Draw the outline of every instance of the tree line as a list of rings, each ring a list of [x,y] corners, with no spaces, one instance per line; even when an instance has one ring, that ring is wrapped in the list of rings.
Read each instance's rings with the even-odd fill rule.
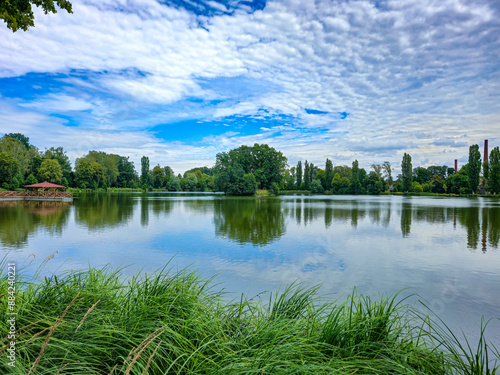
[[[358,161],[354,160],[351,165],[333,165],[332,159],[326,158],[324,169],[307,161],[298,161],[297,165],[290,167],[287,158],[280,152],[265,144],[244,145],[226,152],[217,153],[214,167],[202,167],[190,169],[183,174],[176,175],[171,167],[157,165],[151,168],[149,157],[145,156],[141,158],[140,175],[136,170],[134,164],[129,157],[97,151],[91,151],[77,159],[73,169],[66,153],[62,147],[40,150],[29,142],[29,137],[19,133],[9,133],[0,138],[0,188],[8,190],[14,190],[30,184],[46,181],[74,188],[87,189],[125,188],[146,189],[162,189],[172,191],[221,191],[228,195],[254,195],[258,189],[268,190],[275,194],[282,190],[303,190],[318,194],[322,193],[341,194],[379,194],[385,192],[418,192],[468,194],[481,192],[500,193],[500,154],[498,146],[492,149],[488,161],[482,164],[478,145],[470,146],[468,163],[458,171],[445,165],[413,168],[410,155],[405,153],[401,165],[401,174],[393,177],[393,169],[388,161],[381,164],[373,164],[369,171],[359,167]]]

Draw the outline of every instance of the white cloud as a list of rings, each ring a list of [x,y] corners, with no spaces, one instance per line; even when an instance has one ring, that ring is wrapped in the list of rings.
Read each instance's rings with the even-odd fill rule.
[[[37,26],[26,33],[13,33],[0,28],[0,77],[15,77],[31,72],[66,73],[77,70],[107,73],[94,76],[92,82],[68,78],[75,88],[92,86],[108,92],[134,108],[144,103],[167,105],[189,97],[211,99],[225,96],[209,88],[200,88],[200,79],[245,76],[275,89],[245,96],[240,99],[174,116],[195,116],[208,121],[234,115],[260,116],[263,108],[270,115],[285,115],[294,118],[291,130],[284,130],[278,135],[266,131],[273,128],[264,122],[262,133],[255,136],[227,135],[222,147],[238,146],[238,142],[266,141],[299,158],[309,157],[316,151],[318,160],[333,155],[351,159],[355,157],[369,165],[374,158],[400,157],[393,145],[412,145],[408,151],[423,156],[414,158],[443,164],[449,156],[435,149],[435,139],[450,137],[467,129],[469,138],[460,142],[476,142],[491,135],[498,125],[500,114],[499,32],[499,18],[492,3],[459,0],[389,1],[378,9],[370,1],[341,2],[321,0],[315,2],[293,1],[269,1],[264,10],[251,13],[241,11],[208,19],[149,0],[133,1],[74,1],[75,14],[36,15]],[[67,93],[57,93],[31,102],[21,103],[25,108],[66,111],[91,110],[95,127],[108,126],[107,131],[123,126],[144,131],[168,118],[167,114],[153,113],[140,121],[117,118],[116,100],[108,102]],[[203,160],[212,143],[197,149],[193,155],[182,153],[180,145],[176,150],[188,159]],[[306,114],[304,108],[326,111],[328,115]],[[342,121],[336,116],[340,111],[349,113],[348,119]],[[206,3],[223,11],[220,3]],[[327,132],[309,133],[310,129],[323,129]],[[454,147],[456,153],[465,152],[464,148]],[[417,139],[416,133],[429,135]],[[203,21],[205,29],[197,25]]]

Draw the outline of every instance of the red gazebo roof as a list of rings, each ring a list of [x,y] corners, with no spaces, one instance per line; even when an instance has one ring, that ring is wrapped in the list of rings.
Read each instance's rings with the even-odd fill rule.
[[[48,182],[44,182],[30,185],[26,185],[23,187],[28,188],[61,188],[65,189],[66,187],[64,186],[55,184]]]

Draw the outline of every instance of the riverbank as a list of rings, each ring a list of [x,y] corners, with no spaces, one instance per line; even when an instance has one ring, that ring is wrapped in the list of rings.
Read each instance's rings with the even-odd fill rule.
[[[452,336],[405,304],[405,300],[398,295],[374,300],[354,293],[345,300],[328,303],[321,302],[316,293],[318,288],[304,289],[293,285],[282,292],[229,302],[207,281],[190,271],[167,272],[163,270],[154,275],[138,275],[125,281],[120,272],[104,268],[45,278],[42,282],[32,283],[16,275],[15,316],[15,368],[10,368],[4,360],[1,368],[15,374],[229,374],[333,374],[381,374],[394,373],[417,374],[475,374],[486,373],[485,365],[499,352],[487,345],[482,334],[477,353],[463,352]],[[0,286],[0,325],[2,340],[1,355],[8,349],[8,278],[3,276]]]

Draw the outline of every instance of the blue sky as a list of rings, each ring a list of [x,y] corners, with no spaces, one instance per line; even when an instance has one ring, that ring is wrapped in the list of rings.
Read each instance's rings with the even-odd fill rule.
[[[305,159],[323,167],[327,156],[336,165],[350,164],[356,158],[363,168],[387,160],[398,170],[404,151],[412,155],[414,165],[466,163],[469,145],[489,140],[490,147],[500,146],[500,5],[496,0],[432,0],[346,1],[324,0],[222,0],[218,1],[192,0],[74,0],[72,15],[65,12],[46,15],[36,10],[35,27],[26,32],[12,32],[0,24],[0,133],[20,132],[29,136],[31,142],[41,148],[63,146],[73,161],[90,150],[98,150],[128,156],[138,165],[142,155],[149,155],[151,165],[169,165],[178,173],[196,166],[213,165],[217,153],[245,144],[266,143],[283,152],[291,165]]]

